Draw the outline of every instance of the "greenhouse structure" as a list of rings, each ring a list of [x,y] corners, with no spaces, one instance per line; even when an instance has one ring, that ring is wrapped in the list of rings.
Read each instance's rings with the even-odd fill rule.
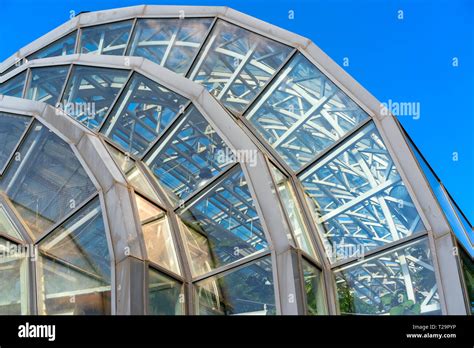
[[[139,6],[80,14],[25,47],[0,65],[0,314],[265,315],[411,315],[470,314],[474,309],[474,236],[472,226],[395,116],[310,40],[225,7]]]

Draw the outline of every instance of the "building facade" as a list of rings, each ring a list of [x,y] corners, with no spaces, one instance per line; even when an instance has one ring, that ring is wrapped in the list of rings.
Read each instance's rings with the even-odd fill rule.
[[[400,315],[407,314],[469,314],[473,304],[473,232],[470,224],[395,117],[311,41],[228,8],[212,7],[140,6],[79,15],[19,51],[0,65],[0,239],[2,257],[0,273],[0,314],[198,314],[202,315],[343,314]]]

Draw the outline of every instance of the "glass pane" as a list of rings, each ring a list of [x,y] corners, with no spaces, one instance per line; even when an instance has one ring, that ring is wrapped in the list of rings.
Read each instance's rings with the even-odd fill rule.
[[[140,56],[146,58],[175,72],[181,74],[185,74],[189,68],[212,22],[212,18],[205,18],[193,19],[189,18],[183,19],[141,19],[137,22],[129,53],[130,56]]]
[[[314,258],[318,260],[317,254],[313,245],[308,231],[305,225],[301,211],[302,210],[297,201],[292,187],[287,177],[282,174],[277,167],[270,164],[270,167],[275,181],[278,188],[278,193],[282,201],[284,209],[290,223],[293,234],[299,247]],[[291,241],[291,236],[288,237]]]
[[[428,240],[422,239],[397,248],[367,259],[335,272],[339,304],[341,314],[364,314],[377,315],[381,314],[400,315],[441,314],[438,290]]]
[[[144,173],[139,168],[131,157],[127,156],[118,150],[111,146],[107,145],[106,146],[109,152],[116,163],[122,171],[129,183],[133,186],[135,190],[157,202],[161,204],[162,200],[158,196],[147,179]]]
[[[0,94],[2,94],[8,96],[20,98],[23,96],[23,92],[25,81],[26,75],[26,71],[25,71],[11,78],[5,82],[1,84],[0,85]]]
[[[286,68],[281,71],[272,84],[253,106],[246,116],[257,130],[295,171],[313,159],[324,150],[336,142],[349,131],[368,118],[368,115],[337,87],[319,70],[301,54],[297,54]]]
[[[471,314],[474,314],[474,261],[463,249],[459,248],[457,249],[460,250],[460,257],[464,280],[466,286],[467,294],[470,304],[470,308]]]
[[[0,183],[1,188],[7,195],[35,237],[41,236],[45,230],[62,220],[68,214],[96,191],[95,187],[69,145],[36,120],[20,148],[17,155]]]
[[[232,156],[218,156],[222,153],[232,153],[223,140],[214,129],[193,106],[186,114],[174,127],[168,136],[159,142],[146,161],[155,176],[168,192],[172,199],[184,199],[219,173],[223,171],[231,162]]]
[[[148,274],[148,308],[147,315],[181,315],[185,314],[184,288],[182,284],[152,269],[149,269]]]
[[[26,257],[25,251],[22,246],[11,243],[5,239],[0,238],[0,315],[19,315],[28,313],[28,293],[29,289],[28,282],[28,261]]]
[[[39,286],[40,296],[39,310],[40,314],[73,314],[77,315],[110,314],[111,308],[110,300],[111,282],[111,261],[99,198],[96,198],[63,224],[56,229],[39,243],[40,256],[39,263]]]
[[[0,111],[0,173],[4,169],[17,146],[20,141],[22,136],[26,130],[30,122],[31,118],[29,117],[17,115],[2,113]]]
[[[132,26],[133,20],[128,21],[108,24],[84,28],[81,31],[81,38],[80,42],[81,44],[80,53],[90,54],[91,53],[105,55],[122,55],[124,54]]]
[[[134,74],[111,113],[106,122],[102,131],[107,136],[123,149],[132,155],[142,156],[156,138],[160,136],[166,128],[183,108],[187,100],[179,95],[169,90],[155,82],[138,74]]]
[[[266,38],[224,21],[218,20],[205,46],[197,60],[198,64],[194,69],[192,76],[194,80],[202,84],[229,108],[236,111],[242,111],[258,92],[277,71],[293,49],[275,41]]]
[[[1,234],[13,237],[20,240],[23,240],[23,238],[15,225],[12,221],[6,209],[3,205],[0,204],[0,234]]]
[[[60,39],[48,46],[34,53],[27,57],[27,60],[32,61],[30,60],[59,56],[69,55],[74,54],[77,33],[74,30],[74,32]]]
[[[406,139],[412,150],[434,194],[443,212],[457,239],[472,257],[474,257],[474,249],[473,245],[474,235],[472,228],[455,206],[445,191],[443,185],[439,182],[434,173],[413,144],[410,139]]]
[[[142,226],[142,231],[145,242],[148,258],[151,261],[177,274],[180,274],[179,264],[178,264],[176,248],[172,236],[167,217],[163,211],[149,202],[137,195],[135,195],[139,216]]]
[[[62,102],[62,107],[69,115],[85,125],[89,128],[96,130],[101,124],[108,110],[113,103],[117,95],[125,83],[129,73],[129,71],[113,69],[81,66],[73,68],[71,77],[68,82]]]
[[[323,315],[327,313],[325,302],[324,287],[322,272],[308,262],[304,260],[302,260],[303,271],[304,275],[304,289],[306,296],[307,309],[309,315]]]
[[[266,249],[268,245],[252,198],[244,174],[239,167],[228,174],[210,190],[189,205],[185,205],[183,209],[179,214],[184,223],[197,234],[201,234],[201,239],[205,239],[210,250],[211,268],[217,268]],[[200,275],[196,273],[203,265],[191,266],[195,275]],[[192,244],[193,240],[189,241],[187,233],[187,242]],[[191,259],[191,263],[197,262]]]
[[[32,100],[44,102],[54,106],[58,103],[60,95],[66,79],[69,67],[65,66],[60,67],[55,67],[37,68],[31,69],[27,91],[26,98]]]
[[[227,272],[206,279],[195,284],[196,302],[196,313],[202,315],[272,315],[276,314],[274,289],[271,258],[267,257],[257,261]]]
[[[304,188],[314,212],[317,223],[321,225],[320,230],[329,259],[333,261],[353,256],[361,256],[368,250],[407,237],[424,229],[421,219],[393,161],[373,123],[350,138],[304,173],[301,178]]]

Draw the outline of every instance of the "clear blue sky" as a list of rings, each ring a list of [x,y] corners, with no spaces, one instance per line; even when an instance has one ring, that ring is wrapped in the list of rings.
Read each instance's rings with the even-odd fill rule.
[[[474,0],[357,0],[223,0],[219,1],[203,0],[166,1],[126,0],[0,0],[0,60],[4,60],[20,48],[69,19],[70,12],[91,11],[142,4],[225,5],[310,38],[340,65],[345,57],[349,58],[349,67],[343,67],[381,101],[419,102],[421,107],[419,120],[402,116],[401,121],[407,130],[469,219],[474,223],[474,135]],[[459,58],[459,66],[455,68],[451,65],[453,57]],[[397,19],[397,10],[403,10],[404,20]],[[294,19],[288,19],[289,10],[294,10]],[[458,152],[458,161],[453,161],[453,152]]]

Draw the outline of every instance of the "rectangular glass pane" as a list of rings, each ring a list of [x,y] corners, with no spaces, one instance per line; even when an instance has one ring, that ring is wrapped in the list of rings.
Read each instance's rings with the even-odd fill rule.
[[[123,70],[82,66],[81,66],[74,67],[63,97],[61,105],[62,109],[69,115],[89,128],[95,130],[100,126],[105,116],[115,100],[117,95],[124,85],[128,77],[129,71]]]
[[[419,240],[364,260],[339,270],[335,272],[340,314],[399,315],[441,314],[440,302],[431,253],[427,238]]]
[[[275,299],[271,258],[267,257],[254,262],[196,283],[195,285],[196,313],[202,315],[276,315]]]
[[[132,155],[142,156],[154,141],[157,138],[161,135],[166,128],[184,108],[187,101],[186,99],[155,82],[139,74],[134,74],[124,90],[122,94],[108,118],[101,132],[111,139],[124,150]]]
[[[188,206],[184,206],[183,210],[179,212],[181,219],[196,235],[200,235],[200,243],[202,247],[207,244],[209,252],[210,267],[216,268],[254,254],[267,248],[268,246],[258,215],[243,172],[239,167],[229,173],[223,180],[218,183],[202,196]],[[197,271],[202,271],[202,264],[192,265],[199,260],[191,259],[192,268],[194,275],[199,275]],[[189,240],[189,234],[185,234],[191,249],[195,244],[195,238]],[[207,241],[203,246],[203,240]]]
[[[133,22],[134,21],[130,20],[129,21],[119,22],[84,28],[81,30],[80,53],[87,54],[114,55],[122,55],[124,54],[132,26]]]
[[[198,64],[194,69],[192,77],[195,81],[202,84],[229,108],[236,111],[242,111],[246,106],[275,73],[292,51],[290,47],[251,32],[247,30],[222,20],[218,20],[197,60]]]
[[[246,115],[254,127],[295,171],[315,158],[321,152],[333,144],[369,116],[315,66],[299,53],[291,61],[288,66],[279,73],[272,84],[252,107]]]
[[[304,259],[303,258],[302,263],[304,278],[304,289],[306,297],[307,309],[307,314],[312,315],[322,315],[327,314],[327,311],[325,301],[325,296],[323,278],[322,272]]]
[[[212,22],[212,18],[191,18],[177,19],[171,18],[167,19],[163,18],[157,19],[139,19],[136,26],[128,55],[144,57],[179,74],[185,74],[189,68]]]
[[[47,229],[61,220],[97,190],[69,145],[36,120],[25,140],[20,147],[15,159],[0,182],[0,186],[7,195],[35,237],[39,237]]]
[[[32,60],[52,57],[68,55],[74,54],[77,32],[75,31],[58,40],[46,47],[41,49],[27,57],[27,60],[31,61]]]
[[[61,66],[59,67],[53,67],[37,68],[31,69],[27,90],[26,97],[28,99],[39,101],[55,106],[58,102],[66,79],[69,67],[65,66]]]
[[[353,256],[362,256],[366,251],[412,235],[424,229],[423,223],[395,165],[391,156],[375,126],[371,123],[319,161],[300,177],[314,213],[314,218],[320,226],[320,232],[331,262]]]
[[[147,315],[181,315],[185,314],[184,287],[182,284],[152,269],[149,269],[148,274],[148,306]]]
[[[25,249],[0,237],[0,315],[15,315],[28,314],[28,294],[29,290],[28,279],[28,260],[25,256]]]
[[[161,139],[151,154],[145,161],[158,180],[169,194],[172,200],[184,199],[226,168],[231,162],[231,156],[219,156],[223,153],[232,153],[224,141],[196,108],[192,106],[174,127],[166,138]]]

